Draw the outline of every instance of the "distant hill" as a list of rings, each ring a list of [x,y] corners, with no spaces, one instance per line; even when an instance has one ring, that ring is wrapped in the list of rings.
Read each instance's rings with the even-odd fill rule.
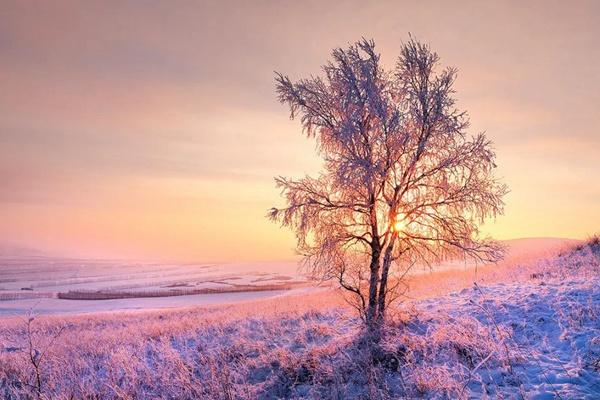
[[[508,251],[505,258],[507,261],[513,259],[517,258],[521,259],[530,257],[535,258],[552,254],[567,248],[583,242],[582,240],[565,238],[543,237],[538,237],[534,238],[521,238],[501,241],[508,246]]]
[[[41,250],[29,247],[23,246],[7,243],[0,243],[0,257],[42,257],[51,256],[51,254]]]

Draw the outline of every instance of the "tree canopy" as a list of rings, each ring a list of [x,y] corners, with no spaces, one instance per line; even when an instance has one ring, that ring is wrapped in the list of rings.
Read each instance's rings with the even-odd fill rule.
[[[456,78],[456,68],[441,68],[438,56],[430,47],[411,38],[402,45],[394,70],[387,70],[382,66],[373,41],[364,39],[344,49],[334,49],[330,61],[323,65],[323,75],[294,81],[282,74],[276,73],[276,89],[279,101],[289,106],[291,118],[299,118],[305,135],[317,141],[317,148],[324,161],[323,171],[317,176],[295,179],[279,177],[275,180],[287,202],[284,207],[270,209],[269,218],[295,230],[297,247],[310,271],[321,279],[334,279],[353,295],[353,302],[369,325],[382,320],[387,304],[399,295],[405,272],[415,264],[433,265],[449,258],[466,257],[481,261],[497,261],[502,255],[502,247],[492,240],[480,237],[479,224],[503,212],[503,197],[508,188],[495,178],[495,156],[491,143],[484,133],[468,134],[469,120],[467,114],[457,108],[453,86]]]

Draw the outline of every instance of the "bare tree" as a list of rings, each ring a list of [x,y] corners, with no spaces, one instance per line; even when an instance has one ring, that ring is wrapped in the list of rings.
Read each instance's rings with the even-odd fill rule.
[[[462,256],[481,261],[497,261],[502,255],[502,248],[494,240],[480,238],[478,224],[503,212],[502,198],[508,189],[494,178],[494,154],[490,142],[483,133],[472,135],[467,133],[469,122],[466,113],[456,109],[453,88],[456,72],[454,68],[440,68],[438,55],[426,45],[412,39],[403,44],[394,71],[388,71],[381,66],[374,42],[363,39],[345,49],[337,48],[332,53],[332,60],[323,67],[324,76],[292,81],[285,75],[276,73],[276,88],[279,101],[289,106],[292,118],[299,116],[305,135],[315,139],[324,162],[323,172],[317,177],[305,177],[301,179],[275,178],[287,202],[286,207],[270,209],[269,218],[295,230],[298,250],[304,257],[305,264],[314,275],[324,279],[334,279],[353,295],[353,301],[370,329],[375,331],[383,319],[387,305],[398,295],[406,271],[414,264],[432,265],[446,259]]]
[[[33,379],[31,383],[24,383],[24,385],[33,390],[37,399],[44,399],[48,396],[43,395],[44,389],[44,383],[42,368],[44,362],[48,351],[52,348],[55,342],[61,335],[64,329],[63,325],[55,332],[50,335],[45,343],[35,340],[35,334],[33,325],[35,318],[34,311],[35,305],[28,312],[24,321],[26,338],[26,357],[32,368]]]

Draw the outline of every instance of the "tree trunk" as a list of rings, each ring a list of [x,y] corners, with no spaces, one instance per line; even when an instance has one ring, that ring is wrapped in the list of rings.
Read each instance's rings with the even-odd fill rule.
[[[369,294],[368,305],[366,315],[366,323],[369,330],[371,330],[374,326],[377,313],[377,292],[379,277],[380,258],[381,252],[378,242],[372,246],[372,250],[370,266]]]
[[[381,251],[382,250],[379,235],[376,207],[376,198],[373,190],[372,189],[369,200],[370,208],[370,214],[369,212],[372,239],[371,246],[370,276],[369,283],[369,294],[368,305],[366,313],[366,324],[369,331],[371,331],[374,326],[375,320],[377,316],[377,293],[379,278],[380,261]]]
[[[386,305],[386,298],[387,284],[392,255],[395,240],[393,238],[391,242],[386,249],[384,256],[382,268],[381,277],[378,296],[377,317],[377,323],[379,324],[383,323]]]

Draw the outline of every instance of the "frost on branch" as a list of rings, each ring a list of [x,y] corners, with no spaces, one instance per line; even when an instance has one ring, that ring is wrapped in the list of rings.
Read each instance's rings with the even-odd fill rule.
[[[467,114],[456,108],[453,86],[457,74],[454,68],[440,68],[438,55],[427,46],[411,38],[402,48],[394,70],[390,71],[382,67],[373,41],[363,39],[346,49],[334,49],[331,60],[323,68],[323,76],[293,81],[285,75],[276,74],[276,88],[279,101],[289,106],[291,118],[299,118],[305,135],[315,139],[325,167],[319,176],[296,179],[277,177],[276,182],[286,200],[286,207],[271,209],[269,218],[295,230],[298,248],[310,272],[323,279],[333,279],[354,295],[353,302],[370,327],[382,320],[386,306],[402,292],[404,274],[413,264],[431,265],[450,258],[465,257],[480,261],[496,261],[502,256],[503,250],[495,241],[480,238],[478,224],[503,212],[502,198],[508,188],[494,178],[495,156],[490,142],[483,133],[472,135],[467,132],[469,125]]]

